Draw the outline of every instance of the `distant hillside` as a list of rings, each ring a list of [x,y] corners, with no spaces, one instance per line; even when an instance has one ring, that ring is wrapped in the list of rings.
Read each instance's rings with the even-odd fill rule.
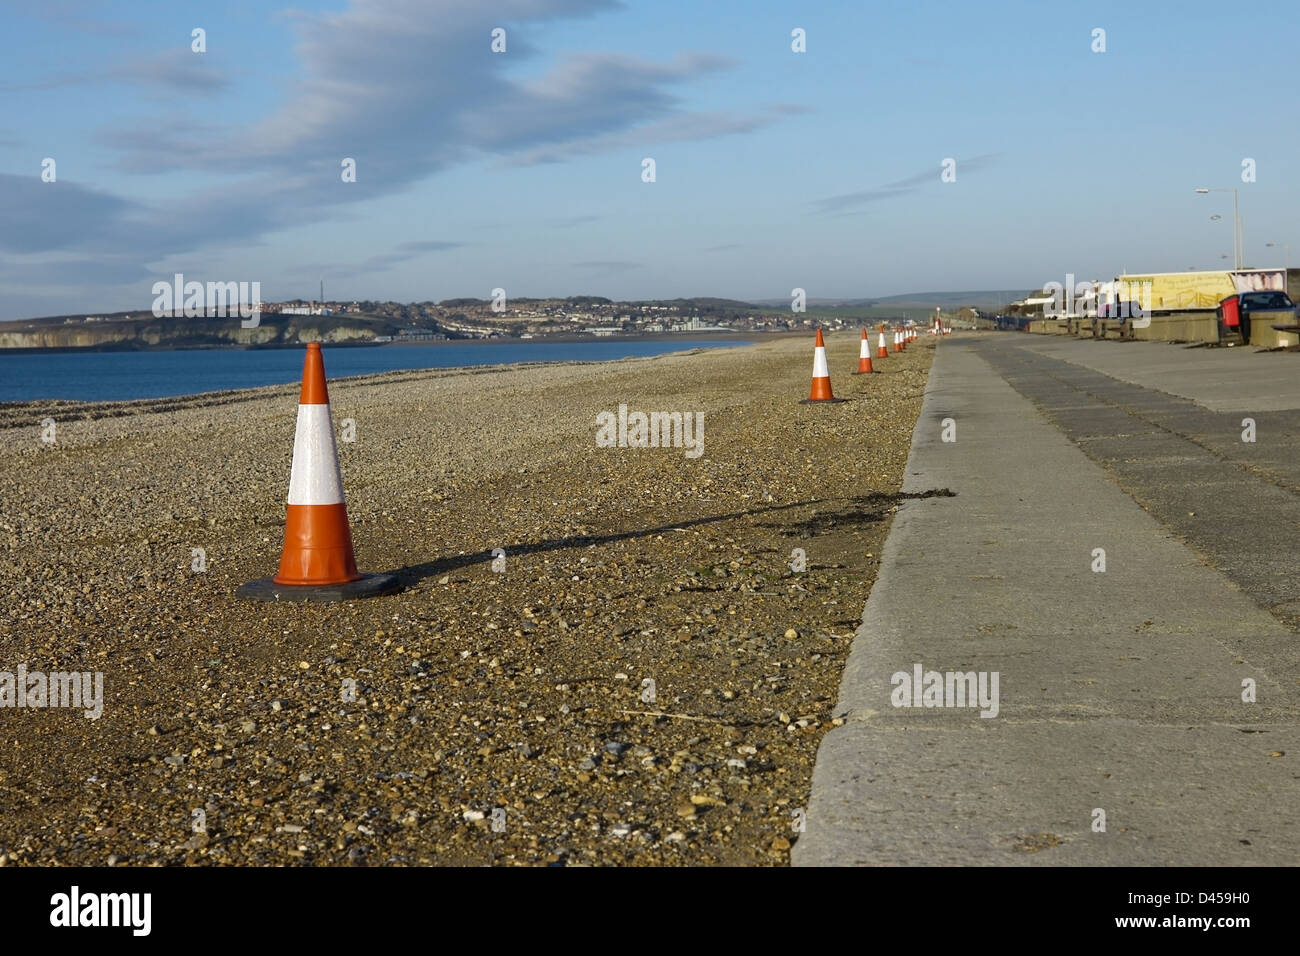
[[[943,292],[925,292],[904,294],[863,301],[863,304],[891,305],[896,306],[958,308],[964,306],[979,308],[992,308],[1005,305],[1028,294],[1026,289]]]
[[[992,309],[1003,307],[1009,302],[1029,294],[1023,289],[1009,290],[945,291],[918,292],[884,297],[847,299],[823,298],[810,298],[806,300],[809,307],[830,308],[855,308],[896,307],[902,309],[928,308],[932,310],[937,306],[947,310],[968,306],[981,309]],[[790,298],[756,300],[756,304],[767,306],[789,305]]]
[[[521,296],[510,297],[508,301],[513,308],[521,305],[544,306],[587,307],[599,305],[660,306],[672,306],[700,310],[755,310],[755,304],[736,300],[712,297],[692,297],[669,299],[631,300],[615,300],[600,296],[573,295],[565,297],[544,298]],[[437,305],[443,308],[486,307],[491,303],[490,299],[457,298],[439,301]]]
[[[85,322],[85,315],[55,317],[0,323],[0,349],[48,348],[82,348],[96,350],[135,350],[242,346],[247,347],[269,347],[294,345],[312,341],[331,343],[362,342],[396,331],[392,322],[376,317],[348,314],[319,316],[263,314],[257,327],[242,329],[239,318],[155,318],[150,312],[105,314],[99,317],[103,321]]]
[[[641,305],[678,306],[704,311],[724,310],[729,311],[753,311],[757,307],[755,303],[725,298],[709,297],[689,297],[685,298],[644,300],[632,300],[628,304]],[[789,300],[783,300],[782,304],[789,306]]]

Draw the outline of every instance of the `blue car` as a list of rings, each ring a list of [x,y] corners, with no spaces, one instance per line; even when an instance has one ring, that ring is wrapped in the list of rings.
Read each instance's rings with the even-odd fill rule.
[[[1261,322],[1266,319],[1279,320],[1285,316],[1295,317],[1295,304],[1284,291],[1252,291],[1238,294],[1242,342],[1251,343],[1251,326],[1252,314],[1261,313],[1275,313],[1271,316],[1259,316]]]

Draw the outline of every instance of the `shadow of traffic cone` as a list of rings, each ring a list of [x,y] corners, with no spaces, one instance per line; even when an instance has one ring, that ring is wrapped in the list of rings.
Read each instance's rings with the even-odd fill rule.
[[[298,411],[288,499],[286,526],[279,572],[273,577],[256,580],[239,588],[236,596],[254,600],[336,601],[390,594],[401,588],[394,574],[362,575],[356,567],[334,437],[321,348],[318,343],[308,343]]]
[[[822,330],[816,329],[813,372],[810,397],[800,404],[821,403],[837,403],[847,401],[846,399],[836,398],[833,394],[830,381]]]
[[[885,332],[883,324],[879,330],[878,344],[876,358],[881,359],[888,357],[888,352],[885,340]]]
[[[870,374],[874,372],[870,355],[870,345],[866,329],[861,329],[859,368],[854,374]]]

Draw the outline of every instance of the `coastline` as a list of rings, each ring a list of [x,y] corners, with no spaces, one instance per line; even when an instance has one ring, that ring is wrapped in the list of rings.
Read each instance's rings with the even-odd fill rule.
[[[802,332],[760,332],[741,330],[721,332],[681,332],[620,334],[608,337],[578,334],[544,335],[528,339],[516,337],[464,338],[404,342],[344,341],[322,343],[329,348],[334,349],[476,345],[512,345],[594,343],[616,341],[670,341],[674,340],[755,341],[806,334]],[[0,348],[0,355],[43,354],[75,354],[133,352],[218,351],[284,351],[304,348],[307,342],[255,344],[224,343],[220,344],[151,345],[137,341],[84,346]]]
[[[609,336],[598,336],[578,334],[568,335],[548,335],[525,339],[514,337],[505,337],[486,339],[452,339],[431,341],[378,343],[381,345],[407,347],[423,345],[523,345],[553,343],[564,344],[633,341],[736,341],[755,342],[794,336],[808,337],[806,332],[759,332],[743,331],[714,332],[710,331],[620,334]]]

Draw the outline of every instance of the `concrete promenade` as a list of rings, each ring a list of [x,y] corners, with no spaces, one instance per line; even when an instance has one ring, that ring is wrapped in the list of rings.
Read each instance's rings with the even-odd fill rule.
[[[1300,858],[1300,672],[1296,627],[1300,613],[1300,436],[1284,410],[1300,408],[1300,367],[1295,356],[1232,350],[1192,350],[1152,343],[1099,343],[1004,333],[956,336],[941,342],[912,444],[903,492],[952,492],[906,500],[900,507],[841,683],[837,711],[847,722],[825,736],[818,755],[806,828],[791,854],[795,865],[940,865],[1295,864]],[[925,671],[998,674],[997,715],[983,718],[973,706],[897,707],[893,674]],[[1242,442],[1244,417],[1255,419],[1256,442]],[[1253,682],[1255,703],[1243,702],[1243,681]]]

